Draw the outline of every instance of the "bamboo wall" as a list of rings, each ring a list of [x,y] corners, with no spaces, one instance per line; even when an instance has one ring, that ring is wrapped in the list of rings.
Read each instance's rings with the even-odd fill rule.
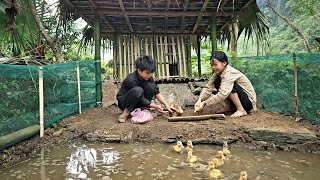
[[[127,75],[135,70],[135,65],[134,63],[137,58],[143,55],[148,55],[152,57],[157,63],[157,69],[154,75],[156,79],[162,79],[174,77],[187,77],[191,76],[191,59],[190,36],[176,35],[169,36],[116,36],[114,42],[114,59],[117,61],[114,61],[114,67],[116,79],[123,80]]]

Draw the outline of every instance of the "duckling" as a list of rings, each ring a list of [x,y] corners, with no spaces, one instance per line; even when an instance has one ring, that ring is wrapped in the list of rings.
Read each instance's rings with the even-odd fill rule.
[[[187,143],[187,147],[186,148],[187,152],[192,151],[193,151],[194,146],[193,145],[191,140],[190,139]]]
[[[241,171],[240,174],[239,180],[247,180],[247,172],[245,171]]]
[[[222,151],[218,151],[216,154],[217,158],[212,159],[212,160],[215,164],[216,167],[220,167],[220,166],[224,165],[225,156],[224,156]]]
[[[175,111],[177,115],[177,116],[181,116],[183,113],[184,112],[182,108],[180,107],[182,106],[177,106],[175,109]]]
[[[222,149],[223,155],[226,155],[224,156],[229,155],[230,155],[230,151],[228,149],[228,145],[226,141],[224,141],[223,144],[223,151]]]
[[[193,163],[197,162],[201,160],[202,159],[198,157],[193,155],[192,152],[193,151],[188,151],[188,155],[187,160],[189,163]]]
[[[208,167],[207,172],[208,170],[207,174],[208,178],[213,179],[223,178],[224,177],[224,173],[220,170],[219,169],[215,169],[216,165],[215,167],[215,162],[211,160],[209,161],[208,162]]]
[[[177,153],[182,153],[183,151],[184,146],[183,145],[181,141],[177,141],[177,144],[172,147],[172,150]]]

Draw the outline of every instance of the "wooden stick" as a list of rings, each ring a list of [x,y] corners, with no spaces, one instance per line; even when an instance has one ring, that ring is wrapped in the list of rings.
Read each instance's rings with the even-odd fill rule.
[[[79,60],[77,63],[77,77],[78,91],[78,99],[79,103],[78,101],[79,105],[79,114],[83,113],[82,112],[81,105],[81,92],[80,79],[80,75]]]
[[[44,95],[43,78],[43,68],[41,65],[39,68],[39,110],[40,126],[40,137],[41,139],[44,135]]]
[[[197,121],[206,120],[214,118],[225,119],[225,115],[223,114],[211,114],[209,115],[204,115],[188,116],[172,117],[168,117],[168,121],[174,121],[172,122],[181,121]]]

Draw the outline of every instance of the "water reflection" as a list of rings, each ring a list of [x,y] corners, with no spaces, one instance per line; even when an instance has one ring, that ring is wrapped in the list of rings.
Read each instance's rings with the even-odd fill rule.
[[[83,179],[88,177],[89,171],[89,166],[94,168],[97,160],[97,153],[95,149],[87,147],[86,145],[82,145],[81,147],[78,147],[74,145],[72,148],[71,155],[67,164],[66,171],[70,176],[70,177]]]

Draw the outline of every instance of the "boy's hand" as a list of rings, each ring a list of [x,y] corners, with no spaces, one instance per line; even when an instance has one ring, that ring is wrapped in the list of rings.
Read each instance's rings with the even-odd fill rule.
[[[163,113],[163,109],[158,105],[154,104],[156,103],[152,103],[151,102],[150,107],[156,109],[158,112]]]

